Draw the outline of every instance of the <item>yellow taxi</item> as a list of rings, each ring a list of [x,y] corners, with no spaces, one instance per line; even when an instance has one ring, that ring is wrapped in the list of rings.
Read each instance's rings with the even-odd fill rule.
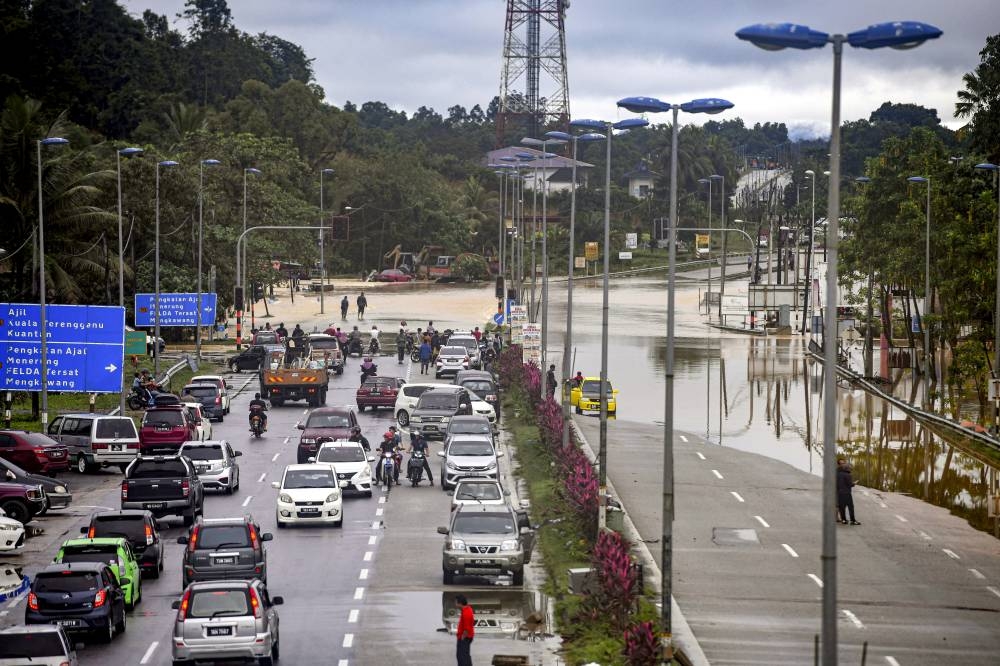
[[[585,411],[600,411],[600,395],[601,381],[600,377],[584,377],[580,384],[572,387],[570,394],[570,403],[575,409],[577,414],[581,414]],[[607,382],[608,390],[607,409],[609,415],[616,414],[616,397],[618,390],[613,389],[610,380]]]

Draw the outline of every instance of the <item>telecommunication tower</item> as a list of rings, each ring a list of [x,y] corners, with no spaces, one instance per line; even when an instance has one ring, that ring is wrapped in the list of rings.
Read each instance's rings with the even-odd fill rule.
[[[523,131],[523,136],[539,137],[543,130],[553,126],[560,127],[567,125],[570,117],[565,32],[565,15],[570,0],[507,0],[507,4],[496,141],[498,147],[504,144],[507,132]]]

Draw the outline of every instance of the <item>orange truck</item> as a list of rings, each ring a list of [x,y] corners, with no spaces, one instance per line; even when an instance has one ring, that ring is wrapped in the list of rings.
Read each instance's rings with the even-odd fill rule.
[[[266,363],[261,366],[261,397],[269,400],[274,407],[281,407],[286,400],[304,400],[311,406],[318,406],[326,403],[329,379],[325,368],[309,368],[309,355],[292,357],[285,353],[277,351],[271,354]]]

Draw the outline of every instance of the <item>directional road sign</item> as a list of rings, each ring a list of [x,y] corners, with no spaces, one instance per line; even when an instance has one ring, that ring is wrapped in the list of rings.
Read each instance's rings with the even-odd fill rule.
[[[51,391],[101,393],[119,393],[122,388],[122,370],[124,350],[125,320],[124,308],[106,306],[46,305],[47,388]],[[0,390],[41,391],[41,320],[39,304],[16,304],[0,303]]]
[[[197,326],[197,293],[160,293],[160,327]],[[155,294],[135,294],[135,327],[150,327],[155,326]],[[210,326],[215,323],[216,299],[216,293],[203,293],[201,304],[202,309],[201,318],[202,326]]]
[[[498,313],[494,314],[493,319],[494,323],[499,326],[503,324],[504,318],[504,317],[503,313]]]

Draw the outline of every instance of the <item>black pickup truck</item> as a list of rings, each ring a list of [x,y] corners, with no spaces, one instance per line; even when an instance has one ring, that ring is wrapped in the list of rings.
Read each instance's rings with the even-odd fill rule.
[[[197,515],[203,514],[204,490],[195,468],[186,457],[176,456],[139,456],[127,468],[121,486],[121,509],[147,509],[158,517],[166,515],[181,515],[186,526],[192,525]]]

